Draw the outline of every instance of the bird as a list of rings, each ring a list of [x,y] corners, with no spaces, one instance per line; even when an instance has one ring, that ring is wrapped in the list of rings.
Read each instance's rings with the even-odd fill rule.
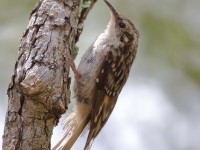
[[[100,34],[97,38],[84,54],[78,66],[77,71],[80,75],[80,78],[75,82],[76,100],[74,107],[72,111],[66,118],[63,122],[64,128],[64,133],[62,137],[52,150],[70,150],[73,145],[77,139],[83,131],[85,127],[89,124],[89,131],[84,150],[90,150],[94,140],[101,131],[111,114],[114,108],[117,101],[118,97],[128,78],[131,67],[136,56],[137,48],[138,50],[139,33],[134,24],[126,17],[117,12],[111,4],[106,0],[104,0],[105,4],[107,5],[110,10],[111,18],[104,32]]]

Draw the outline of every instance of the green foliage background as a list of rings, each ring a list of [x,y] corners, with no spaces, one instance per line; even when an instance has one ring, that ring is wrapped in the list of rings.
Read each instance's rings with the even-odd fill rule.
[[[200,143],[196,141],[200,139],[200,120],[199,116],[200,112],[200,29],[200,0],[153,0],[110,0],[116,9],[132,20],[140,32],[140,44],[136,60],[130,76],[129,85],[138,87],[135,83],[145,85],[153,84],[164,93],[164,97],[169,105],[170,104],[179,116],[169,121],[173,124],[161,130],[166,133],[160,133],[161,136],[165,136],[169,139],[163,141],[167,142],[162,146],[149,144],[148,150],[174,149],[187,150],[193,150],[200,149]],[[7,107],[7,97],[6,92],[13,70],[16,59],[21,36],[28,23],[29,15],[37,0],[16,0],[12,1],[4,0],[0,0],[0,112],[2,120],[0,126],[0,134],[3,134],[3,123],[5,114]],[[84,31],[78,44],[79,48],[79,53],[76,61],[78,62],[84,52],[99,34],[104,30],[109,19],[109,12],[103,1],[99,0],[90,13],[85,23]],[[175,133],[179,126],[172,126],[181,117],[185,118],[186,129],[181,130],[180,135],[185,135],[185,140],[188,144],[183,144],[184,140],[179,143],[176,141],[169,141],[170,137],[167,133],[169,131]],[[136,148],[139,150],[147,150],[143,146]],[[176,134],[171,134],[176,138],[181,138]],[[158,93],[150,93],[155,96]],[[164,104],[160,106],[165,108]],[[134,146],[129,148],[133,149]],[[134,92],[128,94],[134,94]]]

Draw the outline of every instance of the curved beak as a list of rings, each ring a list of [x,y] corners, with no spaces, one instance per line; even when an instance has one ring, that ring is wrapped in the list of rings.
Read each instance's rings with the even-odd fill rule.
[[[119,14],[117,12],[110,3],[106,0],[103,1],[107,4],[107,5],[109,8],[111,12],[111,17],[116,19],[118,15],[119,17]]]

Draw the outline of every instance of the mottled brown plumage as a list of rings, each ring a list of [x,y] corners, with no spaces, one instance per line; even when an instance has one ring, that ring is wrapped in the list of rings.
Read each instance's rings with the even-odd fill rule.
[[[102,33],[86,52],[82,58],[80,63],[78,67],[78,71],[81,76],[77,83],[76,87],[77,93],[77,102],[75,106],[73,111],[70,116],[66,118],[65,127],[66,125],[65,135],[55,149],[70,149],[73,144],[87,124],[88,122],[90,124],[88,137],[85,146],[84,150],[90,150],[92,143],[107,121],[115,106],[118,96],[127,80],[129,73],[137,51],[139,34],[135,27],[131,21],[125,17],[119,14],[111,5],[111,4],[104,0],[106,4],[107,4],[111,11],[111,19],[107,26],[106,30]]]

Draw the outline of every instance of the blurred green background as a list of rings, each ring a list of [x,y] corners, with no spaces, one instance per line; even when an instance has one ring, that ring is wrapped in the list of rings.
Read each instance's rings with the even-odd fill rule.
[[[131,72],[130,77],[120,96],[116,107],[108,122],[100,134],[95,141],[92,148],[96,150],[160,150],[200,150],[200,144],[200,67],[200,1],[198,0],[109,0],[117,10],[132,20],[140,33],[140,39],[139,48],[136,59]],[[0,116],[0,135],[2,137],[6,108],[7,110],[7,98],[6,91],[12,75],[15,62],[17,58],[17,53],[20,42],[21,36],[27,25],[30,12],[37,2],[36,0],[21,0],[15,1],[0,0]],[[84,31],[78,44],[79,48],[79,53],[76,62],[78,63],[83,53],[103,30],[105,29],[110,17],[108,7],[100,0],[99,0],[90,13],[85,23]],[[73,150],[82,149],[87,135],[83,135],[74,146]],[[59,125],[55,130],[52,141],[53,145],[62,131]],[[3,139],[0,139],[1,144]]]

